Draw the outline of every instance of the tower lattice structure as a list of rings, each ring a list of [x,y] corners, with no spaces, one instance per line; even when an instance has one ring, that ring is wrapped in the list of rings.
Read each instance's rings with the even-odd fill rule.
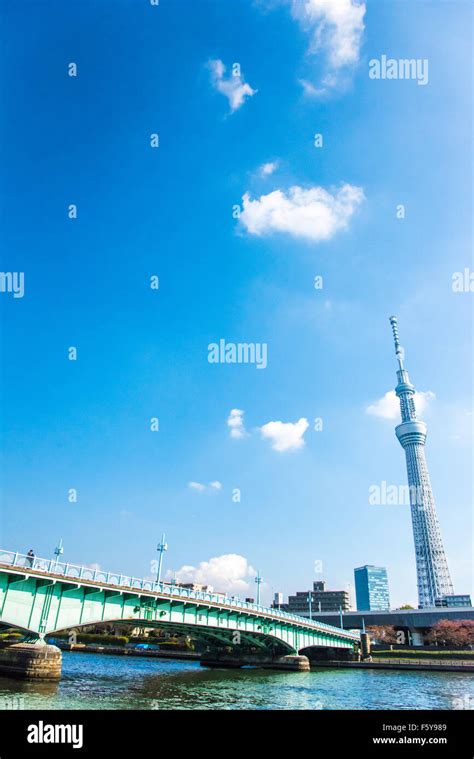
[[[395,432],[400,443],[405,450],[416,560],[419,608],[435,606],[436,599],[454,593],[444,548],[425,455],[425,444],[427,432],[426,424],[417,419],[414,399],[415,389],[404,366],[404,351],[399,342],[398,325],[397,317],[390,317],[398,363],[396,395],[399,397],[402,422],[396,428]]]

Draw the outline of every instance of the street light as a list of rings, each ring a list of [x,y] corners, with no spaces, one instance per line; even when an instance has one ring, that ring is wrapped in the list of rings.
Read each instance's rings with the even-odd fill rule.
[[[311,591],[310,591],[307,598],[309,607],[309,616],[310,622],[312,619],[312,595]]]
[[[63,542],[61,537],[58,544],[54,550],[54,555],[55,559],[53,557],[53,561],[55,560],[55,565],[56,567],[59,561],[59,556],[63,554],[64,553]]]
[[[168,545],[165,541],[165,535],[163,532],[161,542],[157,545],[157,550],[159,553],[159,557],[156,583],[160,583],[163,555],[163,553],[168,550]]]
[[[260,605],[260,586],[262,582],[262,579],[258,571],[256,578],[255,576],[255,582],[257,585],[257,605]]]

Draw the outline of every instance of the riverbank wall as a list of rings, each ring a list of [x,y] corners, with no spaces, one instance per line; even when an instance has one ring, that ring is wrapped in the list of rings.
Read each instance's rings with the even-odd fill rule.
[[[323,661],[311,660],[311,670],[323,668],[369,669],[398,670],[432,671],[447,672],[461,672],[467,674],[474,674],[474,663],[454,660],[440,662],[434,661],[407,661],[393,660],[354,662],[344,661]]]
[[[200,653],[184,651],[163,651],[152,649],[135,649],[109,645],[105,646],[90,644],[73,644],[56,642],[55,645],[63,651],[104,654],[113,655],[124,655],[129,656],[154,658],[199,661],[201,657]]]

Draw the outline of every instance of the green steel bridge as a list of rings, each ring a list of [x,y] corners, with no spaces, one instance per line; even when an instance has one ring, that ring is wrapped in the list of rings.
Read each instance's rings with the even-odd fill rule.
[[[104,623],[133,623],[138,626],[158,627],[189,635],[211,647],[231,647],[235,653],[242,647],[273,655],[297,654],[304,649],[314,646],[353,649],[359,642],[359,634],[236,598],[209,592],[198,592],[167,583],[137,578],[57,561],[39,558],[0,549],[0,624],[21,629],[33,640],[40,642],[48,635],[89,625]]]

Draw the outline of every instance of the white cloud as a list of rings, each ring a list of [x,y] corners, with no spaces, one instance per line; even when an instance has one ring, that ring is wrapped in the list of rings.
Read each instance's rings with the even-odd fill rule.
[[[243,420],[244,411],[239,409],[232,409],[227,420],[227,424],[230,428],[230,436],[236,439],[240,439],[246,436],[246,433]]]
[[[179,582],[191,583],[192,582],[201,584],[210,585],[217,591],[225,592],[238,595],[248,595],[251,585],[248,578],[252,578],[251,583],[256,573],[245,557],[237,554],[225,554],[199,563],[198,567],[184,565],[175,573],[168,571],[168,577],[176,576]]]
[[[204,492],[208,492],[217,491],[222,489],[222,483],[216,480],[211,482],[210,482],[208,486],[196,481],[191,481],[188,483],[188,487],[193,490],[200,493]]]
[[[415,392],[414,400],[417,413],[420,416],[422,416],[431,401],[435,400],[436,397],[434,392],[430,391],[422,392]]]
[[[206,486],[198,482],[192,481],[188,483],[188,487],[199,492],[203,492],[206,488]]]
[[[221,60],[210,60],[209,67],[211,71],[211,77],[214,88],[219,92],[227,97],[230,107],[232,113],[242,106],[246,98],[252,97],[257,91],[252,88],[249,84],[244,82],[240,70],[237,74],[233,72],[227,77],[225,77],[226,68]]]
[[[304,435],[309,425],[307,418],[301,418],[295,423],[284,423],[280,421],[275,421],[269,422],[261,427],[260,430],[262,437],[271,441],[271,445],[273,449],[281,452],[291,450],[296,450],[304,446]]]
[[[392,390],[385,393],[385,395],[366,408],[366,412],[371,415],[386,419],[396,419],[400,412],[400,408],[399,401],[394,390]]]
[[[366,408],[366,412],[371,415],[384,419],[393,420],[400,420],[400,405],[399,400],[394,390],[385,393],[385,395]],[[421,418],[429,403],[435,399],[435,394],[431,391],[421,391],[415,393],[414,399],[417,415]]]
[[[279,161],[273,161],[275,162],[270,162],[264,163],[261,167],[260,165],[259,171],[260,175],[264,177],[272,174],[275,172],[279,165]]]
[[[327,55],[330,66],[334,69],[356,64],[359,59],[361,42],[364,29],[364,17],[366,10],[365,2],[357,3],[352,0],[292,0],[292,14],[311,35],[310,54],[323,50]]]
[[[303,88],[304,92],[307,96],[313,97],[317,97],[326,93],[326,87],[318,88],[306,79],[300,79],[299,82]]]
[[[349,220],[364,198],[363,188],[345,183],[333,194],[318,186],[307,189],[296,186],[291,187],[287,193],[281,190],[276,190],[255,200],[251,200],[248,192],[243,195],[243,209],[239,220],[249,233],[259,236],[274,232],[281,232],[319,242],[330,239],[338,230],[346,228]]]
[[[333,74],[328,74],[321,80],[321,86],[316,86],[306,79],[300,79],[298,80],[304,90],[304,94],[310,97],[318,98],[327,94],[338,85],[339,81],[338,77]]]

